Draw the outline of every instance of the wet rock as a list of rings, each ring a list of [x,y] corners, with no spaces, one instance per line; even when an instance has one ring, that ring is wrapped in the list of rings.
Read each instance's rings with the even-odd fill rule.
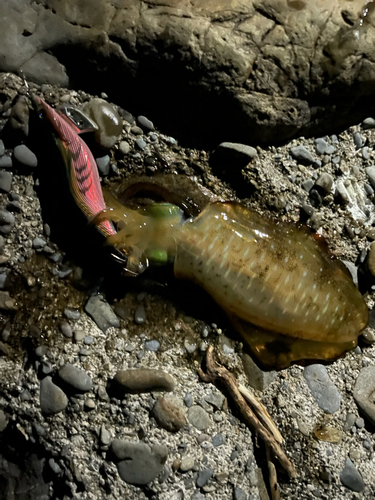
[[[333,427],[323,426],[315,430],[314,433],[315,436],[318,440],[333,443],[339,443],[342,439],[342,431]]]
[[[248,380],[250,386],[257,390],[262,391],[267,388],[270,384],[276,377],[276,372],[272,371],[266,372],[260,369],[258,366],[248,354],[244,354],[242,358],[244,370]]]
[[[0,172],[0,191],[8,193],[10,191],[13,177],[12,173],[4,171]]]
[[[170,401],[162,397],[159,397],[154,406],[152,410],[152,414],[159,426],[165,429],[170,432],[176,432],[186,425],[186,419],[184,415],[181,410]]]
[[[308,165],[312,164],[314,160],[313,159],[312,155],[308,149],[301,145],[290,148],[290,152],[291,156],[298,162],[304,165]]]
[[[206,468],[198,473],[198,476],[196,482],[196,486],[201,488],[202,487],[207,484],[209,480],[210,480],[214,473],[214,470],[211,468]]]
[[[38,163],[37,159],[34,153],[26,146],[22,144],[23,145],[19,145],[14,148],[14,158],[20,163],[25,166],[30,167],[36,167]]]
[[[154,130],[154,126],[152,122],[144,116],[141,115],[137,117],[137,122],[138,124],[142,129],[146,133],[151,131]]]
[[[110,104],[104,100],[99,98],[93,98],[84,107],[84,112],[98,125],[98,129],[95,133],[95,137],[98,143],[104,148],[109,149],[114,146],[122,132],[122,120],[116,109]]]
[[[168,450],[165,446],[158,444],[151,446],[141,442],[133,442],[117,439],[112,442],[111,450],[119,461],[117,464],[119,474],[122,480],[130,484],[141,486],[149,483],[155,479],[161,472],[168,456]]]
[[[175,381],[170,375],[160,370],[141,368],[140,369],[124,370],[117,372],[114,378],[115,384],[121,392],[135,394],[146,393],[154,391],[163,391],[170,392],[174,390],[175,386]]]
[[[361,492],[365,489],[365,484],[362,477],[354,465],[350,458],[346,458],[345,465],[340,474],[340,480],[344,486],[348,488],[353,491]]]
[[[184,398],[184,402],[186,406],[186,407],[190,408],[192,405],[193,399],[191,393],[186,393],[185,397]]]
[[[353,394],[355,401],[371,424],[375,425],[375,405],[373,395],[375,392],[375,366],[370,365],[361,369],[355,384]]]
[[[40,404],[42,413],[49,415],[55,414],[60,412],[64,410],[68,403],[68,399],[62,389],[57,386],[52,382],[52,378],[48,376],[41,380],[40,385]]]
[[[99,295],[95,296],[91,296],[85,306],[85,310],[88,315],[92,318],[100,329],[104,332],[111,327],[120,328],[120,323],[116,315],[108,303]]]
[[[0,210],[0,233],[6,235],[4,234],[9,234],[12,230],[15,224],[15,216],[11,213],[6,210]]]
[[[93,386],[93,383],[90,377],[84,371],[77,367],[69,363],[68,363],[59,369],[58,373],[60,378],[67,384],[73,388],[79,391],[86,392],[91,390]]]
[[[336,387],[332,382],[325,367],[320,364],[314,364],[306,367],[304,370],[304,377],[314,398],[315,398],[319,407],[327,413],[333,413],[339,410],[341,401],[341,396]]]
[[[196,428],[201,431],[206,430],[211,424],[211,420],[208,414],[202,407],[197,405],[194,405],[189,408],[188,413],[188,419],[191,424]]]

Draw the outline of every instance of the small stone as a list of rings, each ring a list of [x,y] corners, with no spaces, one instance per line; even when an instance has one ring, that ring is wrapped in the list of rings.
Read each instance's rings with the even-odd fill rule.
[[[124,156],[129,153],[130,149],[130,146],[128,142],[126,141],[121,141],[119,145],[119,150]]]
[[[145,348],[150,351],[156,352],[158,351],[160,347],[160,343],[156,340],[150,340],[145,342]]]
[[[136,324],[143,324],[146,320],[146,313],[143,304],[138,304],[134,315],[134,320]]]
[[[293,147],[291,148],[290,153],[292,157],[300,163],[304,165],[309,165],[313,163],[313,158],[309,150],[307,150],[304,146],[300,145],[299,146]]]
[[[372,187],[375,187],[375,166],[365,167],[365,171],[367,175],[369,180]]]
[[[346,458],[345,465],[343,469],[340,473],[340,480],[342,484],[351,490],[357,492],[361,492],[365,489],[365,484],[362,477],[354,465],[350,458]]]
[[[335,147],[332,145],[328,145],[325,152],[326,155],[332,155],[335,151]]]
[[[368,129],[375,128],[375,119],[371,117],[367,117],[369,118],[364,119],[362,123],[362,128],[364,129]]]
[[[301,215],[308,219],[314,214],[314,209],[311,205],[307,204],[303,204],[301,208]]]
[[[33,248],[37,250],[42,250],[46,244],[46,242],[43,238],[37,237],[33,240],[32,244]]]
[[[245,374],[246,374],[250,386],[257,390],[264,391],[272,382],[276,376],[276,371],[270,371],[266,372],[260,369],[258,366],[248,354],[244,354],[242,358],[243,365]]]
[[[7,278],[7,274],[5,273],[0,273],[0,289],[4,289],[6,282]]]
[[[375,425],[375,406],[373,394],[375,393],[375,366],[370,365],[361,369],[355,384],[353,394],[355,401],[362,411],[364,415],[369,421],[373,425]]]
[[[91,411],[91,410],[95,409],[96,405],[94,400],[91,398],[89,398],[85,400],[84,406],[87,411]]]
[[[4,143],[3,140],[0,139],[0,157],[4,155],[5,151]]]
[[[350,203],[350,197],[348,192],[343,182],[342,181],[338,181],[336,185],[336,194],[340,196],[342,201],[345,203]]]
[[[155,479],[161,472],[168,456],[168,450],[165,446],[157,444],[150,446],[142,442],[133,442],[117,439],[112,442],[111,449],[119,461],[117,464],[119,474],[122,480],[130,484],[141,486],[149,483]]]
[[[91,296],[85,306],[85,310],[89,316],[93,319],[99,328],[104,332],[111,327],[120,328],[120,323],[116,315],[110,306],[99,294],[95,296]]]
[[[103,176],[107,176],[109,174],[110,168],[110,159],[109,155],[105,155],[105,156],[97,158],[96,159],[97,166],[99,171]]]
[[[197,405],[194,405],[188,409],[188,419],[191,424],[196,428],[201,431],[206,430],[211,424],[211,419],[207,413],[202,407]]]
[[[189,471],[194,468],[195,462],[195,461],[193,457],[188,456],[181,458],[181,462],[179,466],[179,470],[184,473]]]
[[[311,204],[314,208],[319,208],[322,204],[322,198],[316,189],[311,189],[311,190],[309,193],[309,197]]]
[[[141,369],[126,370],[118,371],[113,380],[120,391],[124,394],[128,393],[135,394],[146,393],[154,391],[165,391],[170,392],[174,390],[176,384],[173,378],[168,374],[160,370],[140,368]]]
[[[101,426],[100,431],[100,440],[103,445],[108,446],[111,442],[112,438],[111,433],[109,430],[107,430],[104,424],[104,422]]]
[[[184,415],[180,409],[168,400],[163,397],[159,397],[154,406],[152,410],[152,414],[159,426],[165,429],[170,432],[178,432],[186,423],[186,419]]]
[[[344,431],[349,431],[355,424],[356,419],[356,415],[352,413],[348,413],[346,416],[346,419],[344,425]]]
[[[7,311],[13,311],[17,310],[17,305],[16,300],[11,297],[8,291],[0,291],[0,310]]]
[[[17,161],[25,166],[30,167],[36,167],[38,163],[37,159],[34,153],[26,146],[22,144],[23,145],[19,145],[14,148],[14,157]]]
[[[310,191],[314,185],[314,181],[311,179],[306,179],[302,184],[302,185],[305,190],[305,191],[310,192]]]
[[[359,428],[361,429],[364,428],[365,424],[365,422],[363,418],[359,417],[358,417],[355,422],[355,425]]]
[[[207,484],[209,480],[210,480],[214,473],[214,470],[211,468],[206,468],[198,473],[198,476],[196,482],[196,486],[200,488]]]
[[[13,164],[11,156],[5,155],[1,157],[0,158],[0,168],[12,168]]]
[[[204,400],[211,405],[217,410],[221,410],[224,404],[225,400],[226,399],[224,395],[217,391],[214,391],[204,397]]]
[[[73,320],[77,320],[80,318],[81,314],[79,310],[70,308],[65,308],[64,312],[64,316],[68,319]]]
[[[59,327],[60,331],[65,337],[70,338],[73,336],[73,332],[71,327],[68,322],[64,320],[59,323]]]
[[[358,132],[355,132],[353,135],[353,140],[355,145],[359,150],[363,145],[363,139],[362,135]]]
[[[216,152],[218,154],[225,154],[226,156],[230,156],[234,160],[238,160],[240,164],[247,164],[257,156],[257,150],[250,146],[238,143],[224,142],[217,147]]]
[[[60,412],[64,410],[68,403],[68,399],[64,392],[57,386],[52,382],[52,378],[48,376],[41,380],[40,385],[40,404],[42,413],[49,415],[55,414]]]
[[[185,397],[184,398],[184,402],[186,406],[186,407],[190,408],[192,406],[193,398],[192,400],[192,395],[190,393],[186,393]]]
[[[369,160],[370,158],[370,152],[369,147],[365,146],[366,147],[363,147],[361,152],[362,154],[362,158],[365,160]]]
[[[0,409],[0,432],[3,432],[6,428],[8,424],[8,419],[6,415],[2,409]]]
[[[146,131],[146,133],[151,131],[154,130],[154,126],[152,122],[144,116],[141,115],[137,117],[137,121],[138,125],[142,128],[145,133]]]
[[[327,142],[322,138],[316,138],[315,141],[316,152],[321,155],[325,154],[327,146]]]
[[[0,174],[0,189],[2,192],[9,193],[11,187],[13,175],[12,173],[5,171],[1,171]]]
[[[326,173],[322,173],[316,182],[316,186],[320,187],[324,192],[328,193],[331,191],[333,183],[333,178],[330,174]]]
[[[85,372],[79,368],[67,362],[58,372],[59,377],[67,384],[78,391],[85,392],[92,390],[93,384],[92,379]]]
[[[15,224],[15,218],[13,214],[5,210],[0,210],[0,233],[3,234],[9,234],[13,228]]]
[[[226,443],[226,436],[222,434],[216,434],[212,439],[212,443],[214,447],[218,447]]]
[[[330,379],[326,368],[320,364],[314,364],[306,367],[304,370],[304,377],[314,398],[315,398],[319,407],[327,413],[333,413],[339,410],[341,401],[341,396],[336,387]]]
[[[142,138],[138,138],[135,140],[135,144],[138,148],[139,149],[143,151],[146,148],[147,144]]]
[[[61,475],[62,471],[62,470],[60,467],[53,458],[50,458],[48,462],[48,464],[50,468],[53,472],[53,473],[57,475]]]
[[[85,332],[82,330],[76,330],[73,332],[74,338],[74,340],[77,342],[79,342],[83,340],[85,336]]]
[[[233,493],[233,500],[247,500],[247,496],[246,492],[242,489],[238,487],[235,487]]]

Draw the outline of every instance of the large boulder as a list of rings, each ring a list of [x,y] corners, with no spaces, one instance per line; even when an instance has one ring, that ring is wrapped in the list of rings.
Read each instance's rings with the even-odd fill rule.
[[[158,125],[176,136],[188,133],[190,138],[207,145],[206,140],[242,142],[250,144],[281,142],[299,134],[324,134],[356,122],[375,111],[371,98],[375,85],[375,56],[373,2],[365,4],[364,0],[318,0],[311,2],[304,0],[152,0],[145,2],[138,0],[9,0],[0,3],[0,71],[15,71],[22,69],[30,80],[77,87],[95,93],[106,92],[113,101],[155,118]]]

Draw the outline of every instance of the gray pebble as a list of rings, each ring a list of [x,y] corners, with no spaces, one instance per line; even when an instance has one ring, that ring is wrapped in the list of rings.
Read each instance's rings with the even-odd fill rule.
[[[64,312],[64,316],[68,319],[73,320],[77,320],[80,318],[81,314],[79,310],[70,308],[65,308]]]
[[[110,159],[109,155],[105,155],[105,156],[98,158],[96,158],[96,161],[99,172],[104,176],[106,176],[109,174],[110,168]]]
[[[3,192],[9,193],[9,192],[11,188],[12,180],[13,176],[12,173],[5,171],[1,171],[0,174],[0,190]]]
[[[362,124],[362,128],[364,129],[368,129],[375,128],[375,119],[371,117],[369,117],[364,120],[363,120]]]
[[[358,132],[355,132],[353,135],[353,140],[355,145],[358,149],[362,147],[363,145],[363,139],[362,135]]]
[[[163,397],[159,397],[154,406],[152,410],[152,414],[159,426],[165,429],[170,432],[177,432],[186,425],[186,419],[184,415],[180,409],[169,401]]]
[[[17,309],[17,305],[15,299],[13,299],[10,295],[8,291],[0,291],[0,310],[7,311],[14,311]]]
[[[137,138],[135,141],[135,145],[141,150],[143,151],[146,148],[147,144],[142,138]]]
[[[143,304],[138,304],[136,308],[134,316],[134,320],[136,324],[143,324],[146,320],[146,313]]]
[[[11,156],[5,155],[1,157],[0,158],[0,168],[12,168],[13,164]]]
[[[218,447],[226,443],[226,436],[222,434],[216,434],[212,439],[212,443],[214,447]]]
[[[58,374],[61,379],[67,384],[73,388],[79,391],[86,392],[91,390],[93,386],[92,379],[84,371],[77,367],[67,362],[63,367],[59,369]]]
[[[370,365],[361,369],[361,370],[356,381],[353,393],[354,398],[357,404],[360,408],[365,416],[370,422],[371,424],[375,425],[375,405],[373,395],[375,392],[375,366]]]
[[[308,192],[311,190],[314,185],[314,181],[312,179],[308,179],[302,183],[303,188]]]
[[[134,351],[135,349],[135,345],[131,343],[127,343],[124,347],[124,349],[125,351],[130,353]]]
[[[7,274],[5,273],[0,273],[0,289],[4,289],[7,278]]]
[[[204,397],[204,400],[208,403],[212,405],[216,410],[221,410],[225,401],[225,396],[219,392],[218,391],[214,391]]]
[[[341,157],[340,155],[336,155],[336,156],[332,158],[332,164],[334,165],[338,165],[341,161]]]
[[[123,394],[129,393],[134,394],[146,393],[154,391],[166,391],[170,392],[174,390],[175,386],[175,381],[170,375],[160,370],[139,368],[141,369],[124,370],[118,371],[114,377],[114,381],[117,387],[121,390]]]
[[[111,433],[109,430],[107,430],[104,424],[104,422],[101,426],[100,431],[100,440],[103,445],[108,446],[111,442],[112,438]]]
[[[247,500],[247,496],[246,492],[242,489],[238,487],[235,487],[233,493],[233,500]]]
[[[349,413],[346,415],[346,419],[344,425],[344,431],[348,431],[354,426],[356,419],[357,418],[355,414],[351,413]]]
[[[0,233],[5,234],[9,234],[13,228],[15,224],[15,218],[13,214],[5,210],[0,210]]]
[[[60,475],[62,473],[62,469],[60,467],[53,458],[50,458],[48,462],[48,464],[50,468],[56,475]]]
[[[14,158],[20,163],[28,167],[36,167],[38,163],[35,155],[27,146],[23,145],[19,145],[14,148]]]
[[[57,386],[53,383],[51,377],[49,376],[41,380],[40,385],[40,401],[41,411],[45,414],[50,415],[55,414],[64,410],[68,403],[68,399],[64,392]]]
[[[344,203],[348,203],[351,201],[350,198],[349,194],[343,182],[342,181],[338,181],[336,185],[336,191],[338,195],[340,195],[341,198]]]
[[[195,462],[195,461],[193,457],[188,456],[181,458],[181,464],[180,462],[179,470],[184,473],[189,471],[194,468]]]
[[[156,352],[158,351],[160,347],[160,343],[156,340],[150,340],[145,342],[145,348],[150,351]]]
[[[326,368],[320,364],[314,364],[306,367],[304,370],[304,377],[314,398],[315,398],[319,407],[327,413],[333,413],[339,410],[341,401],[341,396],[336,387],[330,379]]]
[[[365,422],[363,418],[359,417],[358,417],[355,422],[355,425],[359,428],[364,428],[365,424]]]
[[[72,329],[68,322],[63,320],[59,324],[59,328],[60,332],[66,337],[70,339],[73,335]]]
[[[196,428],[201,431],[206,430],[211,424],[211,420],[207,412],[200,406],[194,405],[189,408],[188,413],[188,419],[191,424]]]
[[[93,344],[94,340],[92,336],[85,336],[84,339],[84,344],[89,346]]]
[[[211,468],[206,468],[198,473],[197,479],[196,482],[196,486],[201,488],[202,487],[207,484],[209,480],[210,480],[214,473],[214,470]]]
[[[338,143],[339,141],[338,136],[335,134],[334,134],[330,136],[331,142],[334,143]]]
[[[130,150],[130,146],[128,142],[126,141],[121,141],[119,145],[119,151],[124,155],[128,154]]]
[[[141,115],[137,117],[137,121],[138,125],[142,128],[144,132],[149,132],[153,130],[154,130],[154,126],[152,122],[144,116]]]
[[[186,406],[186,407],[190,408],[192,405],[193,399],[191,393],[186,393],[185,397],[184,398],[184,402]]]
[[[301,145],[290,148],[290,152],[291,156],[296,160],[302,164],[307,165],[308,165],[312,164],[314,160],[309,150],[304,147],[304,146]]]
[[[276,376],[276,371],[269,371],[267,372],[262,370],[258,366],[248,354],[244,354],[242,358],[243,365],[244,371],[249,382],[250,386],[257,390],[264,391],[272,382]]]
[[[344,486],[348,488],[353,491],[360,492],[364,490],[365,484],[362,477],[354,465],[350,458],[346,458],[345,465],[343,469],[340,473],[340,480]]]
[[[218,145],[216,150],[218,154],[224,153],[232,156],[234,160],[236,159],[242,162],[249,162],[257,156],[257,150],[250,146],[239,143],[224,142]]]
[[[92,318],[100,329],[104,332],[111,327],[120,328],[120,323],[116,315],[110,306],[99,294],[95,296],[91,296],[85,306],[85,310],[88,315]]]
[[[333,184],[333,177],[329,174],[325,172],[321,174],[316,182],[316,186],[320,187],[323,190],[328,193],[330,192]]]
[[[137,485],[146,485],[155,479],[161,472],[168,456],[168,447],[158,444],[150,446],[142,442],[132,442],[116,439],[112,442],[111,449],[119,461],[117,464],[118,471],[121,479],[130,484]]]
[[[365,167],[365,171],[369,179],[370,183],[373,188],[375,187],[375,166]]]
[[[191,500],[206,500],[206,496],[200,492],[198,491],[197,491],[193,493],[191,497]]]
[[[42,361],[41,366],[41,370],[44,375],[48,375],[52,373],[53,369],[52,363],[48,361]]]
[[[325,154],[330,155],[334,153],[335,151],[335,147],[332,145],[328,145],[326,149]]]
[[[368,147],[366,146],[364,147],[363,147],[361,152],[362,154],[362,158],[365,160],[369,160],[370,158],[370,151]]]
[[[46,244],[46,242],[43,238],[37,237],[33,240],[32,244],[33,248],[37,250],[39,250],[43,249]]]
[[[0,138],[0,156],[3,156],[5,152],[5,148],[4,143]]]
[[[322,138],[316,138],[315,141],[316,152],[321,155],[325,154],[327,146],[327,142]]]

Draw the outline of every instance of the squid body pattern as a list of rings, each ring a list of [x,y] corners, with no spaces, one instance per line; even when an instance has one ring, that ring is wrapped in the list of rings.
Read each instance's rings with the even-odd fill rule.
[[[229,202],[209,203],[197,217],[185,219],[179,206],[167,203],[154,203],[136,209],[126,207],[109,193],[104,200],[96,164],[88,147],[78,134],[77,128],[63,113],[53,109],[40,98],[33,97],[34,104],[46,114],[56,133],[56,142],[64,158],[72,194],[77,204],[88,219],[92,219],[109,244],[126,255],[131,274],[139,274],[150,264],[173,263],[174,276],[192,281],[204,288],[223,309],[261,364],[267,368],[283,368],[299,360],[332,360],[356,346],[359,334],[366,327],[368,320],[368,308],[343,264],[332,256],[324,245],[305,227],[265,218],[237,203]],[[121,222],[123,228],[116,231],[112,222]]]

